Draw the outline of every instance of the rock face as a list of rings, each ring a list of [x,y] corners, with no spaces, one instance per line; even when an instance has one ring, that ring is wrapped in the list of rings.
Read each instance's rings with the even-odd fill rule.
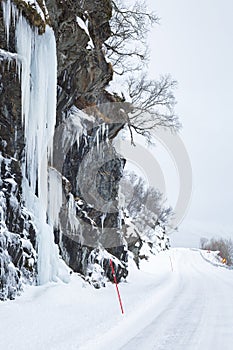
[[[49,0],[47,4],[51,20],[55,33],[57,45],[58,69],[58,106],[57,111],[58,121],[62,121],[70,107],[74,104],[79,108],[83,109],[89,105],[93,106],[103,99],[104,93],[104,89],[112,78],[113,72],[111,65],[106,62],[102,48],[103,42],[108,39],[111,33],[109,23],[111,16],[111,0],[101,1],[71,1],[67,2],[63,1]],[[77,16],[81,22],[88,21],[88,28],[82,29],[77,21]]]
[[[116,152],[112,142],[126,122],[120,99],[105,90],[114,75],[111,63],[107,62],[102,44],[111,36],[110,20],[112,16],[112,0],[46,0],[45,3],[39,0],[32,5],[22,0],[3,0],[0,12],[0,212],[0,300],[13,299],[21,291],[23,283],[42,283],[59,278],[67,280],[63,273],[64,265],[59,265],[61,257],[66,264],[97,288],[104,286],[106,280],[113,280],[110,264],[110,258],[113,263],[118,281],[127,277],[128,249],[133,252],[137,265],[143,243],[136,231],[132,233],[127,224],[119,192],[119,186],[126,160]],[[57,61],[57,80],[51,71],[55,70]],[[57,104],[55,100],[56,83],[57,85]],[[54,97],[54,106],[50,101]]]
[[[1,204],[0,211],[0,217],[1,221],[0,225],[0,265],[1,269],[0,280],[0,300],[3,300],[7,298],[13,299],[17,293],[21,288],[22,282],[34,283],[36,279],[36,252],[34,248],[36,245],[36,235],[32,220],[26,209],[22,204],[21,197],[21,181],[19,164],[14,158],[4,157],[0,155],[1,174],[0,185],[0,200]]]
[[[22,96],[14,27],[10,24],[8,35],[6,12],[12,5],[19,10],[37,35],[43,35],[46,25],[50,25],[54,30],[57,48],[57,105],[56,128],[54,138],[54,158],[51,169],[55,168],[62,178],[62,205],[60,209],[58,222],[54,227],[54,239],[65,262],[74,270],[82,274],[96,287],[103,285],[107,276],[112,281],[112,275],[108,259],[113,259],[118,280],[127,276],[127,249],[123,236],[124,230],[118,198],[119,182],[126,162],[114,149],[111,142],[118,130],[124,126],[124,121],[115,119],[120,107],[115,109],[115,113],[108,114],[108,109],[97,107],[116,100],[104,90],[112,78],[113,72],[111,64],[106,61],[102,47],[103,42],[111,35],[109,21],[112,15],[111,0],[79,1],[66,1],[46,0],[46,10],[40,0],[35,7],[20,0],[2,1],[3,6],[0,10],[0,119],[1,126],[0,135],[1,169],[0,185],[1,205],[0,258],[1,269],[0,280],[0,299],[13,298],[22,289],[22,283],[37,283],[37,265],[38,253],[36,218],[25,205],[25,194],[22,189],[23,174],[22,167],[25,157],[25,136],[21,113],[22,109]]]
[[[118,188],[124,165],[124,161],[115,151],[109,140],[115,129],[115,120],[111,120],[112,116],[107,113],[102,113],[97,105],[109,102],[108,95],[104,89],[112,78],[113,74],[111,64],[107,63],[102,48],[103,42],[108,39],[111,34],[109,22],[112,14],[111,1],[87,1],[83,2],[73,1],[68,5],[64,2],[51,0],[47,3],[52,25],[54,29],[57,43],[58,67],[58,92],[57,115],[57,127],[66,122],[71,107],[75,106],[86,111],[90,110],[95,117],[93,121],[84,121],[83,129],[86,134],[79,135],[79,141],[73,143],[62,158],[64,162],[61,172],[70,183],[71,189],[67,194],[67,201],[74,200],[75,214],[79,219],[78,234],[74,234],[69,222],[69,214],[64,204],[61,213],[61,223],[58,238],[61,255],[74,270],[86,275],[90,269],[90,259],[93,249],[98,249],[99,243],[117,258],[117,276],[119,280],[127,275],[126,263],[127,259],[126,249],[122,236],[118,205]],[[109,278],[112,279],[112,275],[105,258],[101,256],[99,263]],[[115,206],[114,212],[109,212],[109,208],[104,208],[104,205],[96,205],[101,198],[109,206]],[[94,195],[94,204],[89,194]],[[83,25],[88,19],[88,26]],[[80,199],[82,204],[77,204]],[[103,217],[105,217],[103,229]]]
[[[5,29],[3,23],[3,13],[1,7],[0,12],[0,41],[1,45],[0,52],[0,300],[13,299],[22,288],[22,282],[33,283],[36,281],[36,233],[31,216],[23,204],[22,197],[22,178],[21,165],[20,161],[23,157],[24,143],[24,137],[21,114],[21,92],[16,61],[17,56],[15,53],[14,40],[10,40],[8,46],[6,40]]]

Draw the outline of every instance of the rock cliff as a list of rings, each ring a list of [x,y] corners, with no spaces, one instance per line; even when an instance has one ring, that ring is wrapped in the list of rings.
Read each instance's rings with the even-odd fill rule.
[[[109,83],[113,78],[113,68],[106,58],[102,45],[111,35],[110,21],[112,16],[112,0],[45,0],[47,1],[2,0],[0,11],[0,210],[0,300],[13,299],[21,291],[23,283],[39,284],[60,279],[66,282],[70,279],[68,266],[98,288],[105,285],[106,280],[113,280],[109,259],[113,261],[118,281],[127,277],[128,248],[135,253],[137,265],[142,241],[136,231],[127,236],[128,226],[125,221],[125,216],[119,193],[119,185],[126,161],[115,149],[112,142],[126,123],[122,109],[121,99],[105,90]]]
[[[2,1],[0,12],[0,84],[1,91],[0,102],[1,179],[0,183],[1,205],[0,261],[1,265],[0,288],[0,299],[13,298],[20,291],[22,282],[39,283],[38,275],[41,263],[39,259],[40,250],[38,241],[41,237],[37,214],[27,202],[28,190],[21,182],[29,180],[29,188],[32,180],[28,174],[32,170],[27,162],[27,139],[32,131],[26,129],[22,114],[25,94],[21,83],[24,77],[23,64],[20,60],[20,49],[27,44],[19,45],[20,20],[28,32],[31,27],[31,37],[46,36],[46,27],[52,27],[56,42],[57,68],[57,93],[56,116],[53,150],[53,160],[48,158],[48,179],[57,177],[55,184],[61,183],[60,191],[49,182],[50,188],[61,192],[62,202],[57,214],[58,220],[53,224],[54,240],[64,261],[75,271],[85,276],[97,287],[104,284],[105,277],[112,279],[109,263],[111,257],[115,265],[118,280],[127,276],[127,253],[122,231],[122,222],[118,201],[118,188],[125,161],[113,148],[111,140],[119,129],[124,126],[124,121],[116,122],[113,115],[108,115],[108,111],[104,111],[97,107],[114,101],[114,97],[104,90],[112,78],[113,72],[111,64],[106,61],[102,46],[103,42],[111,35],[109,21],[112,15],[111,0],[83,1],[64,1],[48,0],[45,7],[40,0],[33,4],[20,0]],[[39,176],[35,182],[34,195],[39,197]],[[29,78],[32,89],[34,83],[32,71]],[[93,201],[90,197],[93,192],[97,194]],[[51,219],[47,211],[47,225]],[[24,163],[27,170],[22,169]],[[34,136],[39,138],[37,131]],[[44,51],[44,57],[49,53]]]

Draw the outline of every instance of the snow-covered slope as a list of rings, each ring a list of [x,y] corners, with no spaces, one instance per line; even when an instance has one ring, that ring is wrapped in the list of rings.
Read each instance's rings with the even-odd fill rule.
[[[114,285],[110,284],[105,289],[97,290],[81,281],[76,274],[72,274],[71,284],[53,283],[38,287],[28,287],[23,296],[14,301],[1,303],[0,323],[1,327],[0,348],[5,350],[12,349],[44,349],[49,350],[96,349],[125,349],[129,350],[133,349],[202,350],[231,350],[233,341],[232,325],[233,321],[233,300],[232,296],[233,284],[233,271],[212,264],[204,260],[199,250],[184,249],[180,248],[164,252],[152,257],[149,263],[143,263],[140,271],[135,268],[135,264],[131,261],[131,272],[127,282],[120,285],[120,289],[125,313],[121,314]]]

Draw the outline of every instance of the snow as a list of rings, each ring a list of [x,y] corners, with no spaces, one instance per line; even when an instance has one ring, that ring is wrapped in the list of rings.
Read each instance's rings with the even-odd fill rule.
[[[106,288],[96,290],[85,282],[76,274],[71,274],[71,281],[68,285],[61,282],[48,284],[37,287],[26,287],[23,295],[14,301],[8,301],[0,304],[1,309],[0,318],[2,336],[0,342],[0,349],[14,349],[23,350],[27,348],[53,350],[125,349],[130,350],[144,349],[149,350],[178,350],[182,349],[189,350],[211,349],[218,350],[231,350],[233,339],[232,327],[233,319],[233,309],[232,290],[233,286],[232,271],[214,266],[203,259],[199,250],[176,248],[151,257],[150,262],[143,261],[139,272],[130,257],[130,273],[126,283],[120,283],[119,288],[125,312],[122,316],[114,284],[108,283]],[[174,271],[171,270],[170,257],[173,263]]]
[[[44,13],[42,10],[42,8],[36,0],[22,0],[25,2],[29,4],[34,6],[35,7],[37,12],[41,17],[44,22],[46,19],[44,15],[48,16],[48,11],[46,7],[45,2],[44,0],[41,1],[43,5],[45,10],[45,14]]]
[[[205,260],[214,266],[219,267],[223,267],[229,269],[233,269],[233,267],[231,267],[223,263],[222,260],[221,256],[218,254],[221,252],[217,251],[201,250],[200,253],[203,259]]]
[[[4,49],[0,49],[0,60],[9,60],[9,61],[18,59],[18,55],[17,54],[6,51]]]
[[[201,251],[197,249],[174,249],[150,257],[149,263],[145,260],[140,263],[141,271],[137,269],[130,254],[129,266],[130,274],[126,282],[119,285],[125,313],[122,317],[113,283],[107,283],[107,287],[97,291],[75,274],[70,275],[70,270],[60,258],[58,248],[54,243],[53,229],[59,225],[58,217],[62,202],[62,178],[54,168],[48,166],[51,154],[56,115],[56,47],[54,34],[51,28],[47,27],[44,35],[39,36],[18,12],[10,0],[2,1],[7,44],[11,22],[15,25],[17,54],[12,54],[0,49],[0,59],[17,59],[20,73],[22,96],[22,118],[25,129],[26,157],[24,168],[23,185],[24,201],[30,211],[37,230],[38,258],[37,266],[39,287],[24,286],[25,293],[14,301],[0,302],[1,309],[0,318],[1,328],[0,349],[44,349],[51,350],[78,349],[83,350],[96,349],[158,349],[171,350],[217,349],[231,350],[233,341],[232,326],[233,321],[232,278],[232,271],[226,268],[217,258],[217,253]],[[79,141],[79,136],[84,130],[81,113],[73,108],[70,114],[66,136],[70,133],[73,140]],[[76,218],[76,202],[71,195],[68,204],[71,227],[75,230],[79,230],[79,222]],[[5,198],[0,191],[0,205],[1,232],[5,230],[4,214]],[[103,271],[103,265],[92,264],[92,277],[97,278]],[[106,251],[99,249],[98,256],[100,262],[111,257]],[[78,25],[89,35],[87,27],[81,19],[77,18]],[[13,191],[16,184],[13,179],[6,179]],[[21,238],[23,248],[31,248],[29,242]],[[134,232],[134,226],[128,221],[130,234]],[[100,146],[98,130],[96,136],[97,150]],[[65,149],[68,141],[65,137],[62,142]],[[101,219],[103,231],[105,214]],[[14,205],[14,196],[12,195],[10,204]],[[36,7],[40,11],[37,2],[31,1]],[[89,259],[96,258],[93,252]],[[102,134],[106,126],[102,125]]]
[[[83,29],[88,36],[90,40],[89,40],[87,48],[94,48],[94,44],[89,32],[88,27],[88,20],[87,20],[85,25],[84,21],[78,16],[76,16],[77,23],[81,29]]]
[[[22,247],[27,249],[29,252],[32,248],[33,249],[32,245],[30,241],[23,238],[21,238]]]
[[[83,20],[78,16],[76,16],[76,19],[78,24],[80,28],[84,30],[89,37],[90,37],[90,35],[87,27]]]

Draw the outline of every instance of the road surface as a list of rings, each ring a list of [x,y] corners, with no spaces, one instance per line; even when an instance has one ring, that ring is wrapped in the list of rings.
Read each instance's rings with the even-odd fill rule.
[[[151,308],[145,307],[145,313],[138,318],[134,328],[130,322],[122,322],[122,331],[115,329],[118,338],[108,349],[133,350],[221,350],[233,350],[233,271],[219,266],[214,266],[210,263],[204,260],[199,250],[183,249],[173,249],[171,254],[174,271],[169,274],[169,278],[164,280],[159,286],[155,283],[153,300],[151,300]],[[105,343],[103,338],[102,349],[107,349],[110,344],[109,339]],[[114,338],[113,332],[110,331],[112,340]],[[168,287],[170,283],[170,289],[168,294]],[[127,340],[127,334],[131,336]],[[135,313],[137,316],[137,309]]]

